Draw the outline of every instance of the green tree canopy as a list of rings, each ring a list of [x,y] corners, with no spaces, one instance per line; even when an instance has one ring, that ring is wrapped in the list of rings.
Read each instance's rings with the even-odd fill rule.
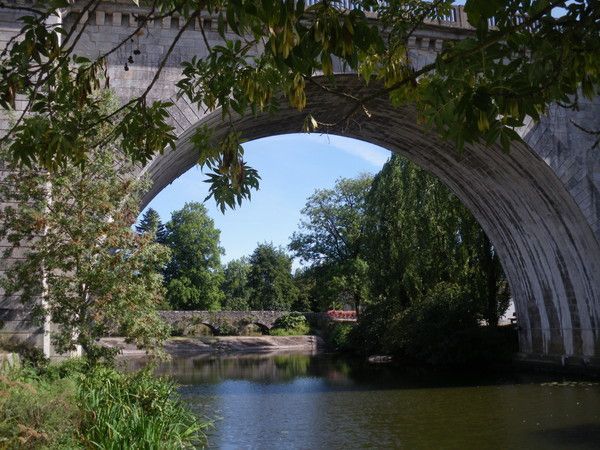
[[[307,278],[312,277],[317,288],[312,290],[314,296],[311,302],[323,309],[332,307],[339,308],[347,304],[351,305],[358,311],[360,306],[368,299],[368,265],[362,257],[362,248],[365,244],[364,238],[366,198],[371,186],[372,177],[366,174],[352,179],[338,179],[332,189],[318,189],[308,199],[302,213],[304,217],[299,224],[300,231],[293,234],[289,246],[294,255],[312,266],[305,272],[303,277],[306,285]]]
[[[474,356],[453,354],[468,346],[467,339],[485,339],[476,328],[479,320],[484,319],[491,325],[496,325],[499,317],[506,309],[508,301],[507,283],[495,250],[478,224],[470,213],[450,191],[438,180],[402,157],[394,155],[375,178],[367,200],[366,242],[364,256],[368,262],[372,304],[365,310],[358,334],[365,348],[399,353],[430,361],[447,361],[457,357]],[[435,334],[426,330],[439,326]],[[438,343],[440,335],[447,337]]]
[[[160,216],[157,211],[152,208],[148,208],[143,215],[138,225],[136,225],[136,232],[142,235],[148,234],[154,238],[158,243],[164,243],[165,238],[166,234],[166,229],[160,218]]]
[[[344,262],[359,256],[363,237],[365,218],[366,195],[370,189],[372,177],[368,175],[362,175],[353,179],[342,178],[336,181],[335,186],[331,189],[318,189],[310,196],[301,212],[304,217],[299,224],[300,231],[292,235],[289,247],[295,256],[306,262],[317,264]]]
[[[399,308],[404,308],[417,299],[427,295],[428,291],[441,281],[461,284],[471,298],[479,300],[479,315],[495,325],[500,311],[506,308],[505,300],[499,307],[499,292],[506,289],[506,281],[496,251],[481,228],[472,215],[448,189],[438,180],[402,157],[394,155],[374,180],[372,189],[368,196],[365,257],[369,264],[374,297],[397,303]]]
[[[249,305],[252,310],[277,310],[288,311],[297,299],[298,294],[297,289],[293,281],[291,272],[292,260],[282,248],[277,248],[273,244],[259,244],[248,260],[251,266],[248,276],[248,287],[250,291]]]
[[[322,286],[319,282],[315,273],[313,267],[303,267],[295,270],[293,277],[294,283],[298,290],[298,297],[295,305],[292,305],[292,309],[296,311],[312,311],[317,312],[327,309],[328,306],[327,302],[322,299],[320,294],[323,292]]]
[[[148,7],[133,0],[130,11],[137,14],[138,33],[152,20],[179,20],[182,26],[157,62],[157,73],[139,95],[107,114],[99,110],[94,118],[79,113],[83,106],[97,109],[92,92],[109,81],[104,77],[107,56],[130,41],[128,36],[107,53],[90,60],[73,54],[74,42],[90,23],[82,19],[97,6],[96,0],[84,0],[71,30],[53,26],[50,16],[60,16],[60,9],[69,7],[67,0],[41,0],[31,7],[4,3],[3,8],[24,13],[20,35],[8,41],[0,55],[0,108],[15,108],[18,93],[26,99],[25,111],[2,139],[8,141],[10,157],[22,164],[36,163],[50,170],[61,166],[66,161],[82,162],[89,156],[79,142],[96,136],[99,125],[110,126],[112,138],[121,138],[123,153],[143,163],[175,141],[174,126],[167,121],[170,100],[149,101],[149,95],[179,40],[206,13],[216,18],[223,44],[211,46],[202,33],[198,35],[200,52],[183,65],[183,76],[177,86],[190,103],[211,112],[220,107],[224,117],[276,110],[282,102],[281,95],[292,106],[302,111],[308,103],[306,86],[310,84],[339,98],[338,118],[333,124],[322,117],[306,116],[304,130],[339,130],[358,120],[369,120],[372,104],[386,97],[396,106],[415,105],[419,118],[461,149],[466,142],[501,143],[507,150],[512,140],[519,140],[516,130],[530,117],[537,120],[550,104],[557,102],[567,107],[577,107],[578,98],[596,96],[600,85],[600,9],[595,0],[466,0],[464,7],[474,31],[465,33],[464,38],[448,43],[430,64],[417,68],[408,44],[425,21],[438,21],[449,13],[453,0],[354,0],[351,12],[344,9],[343,3],[325,0],[309,4],[305,1],[210,0],[205,2],[157,0]],[[241,134],[232,124],[225,140],[214,145],[210,129],[200,129],[192,140],[199,152],[199,161],[210,169],[211,192],[221,207],[233,207],[258,186],[258,174],[244,162]],[[354,88],[342,90],[333,82],[334,61],[360,75]],[[372,11],[380,17],[378,25],[369,19],[365,11]],[[361,89],[368,84],[374,89],[369,92]],[[313,79],[323,73],[325,81]]]
[[[248,287],[248,276],[252,267],[245,256],[241,258],[232,260],[227,263],[224,270],[224,280],[222,285],[222,289],[225,296],[223,303],[223,310],[249,310],[250,289]]]
[[[57,351],[61,353],[74,350],[79,344],[92,361],[112,353],[97,343],[98,338],[115,331],[141,346],[157,347],[167,334],[167,329],[155,310],[164,304],[164,291],[159,268],[168,261],[169,251],[149,236],[133,233],[131,226],[137,214],[140,194],[145,184],[129,179],[133,166],[126,158],[120,157],[116,144],[92,151],[93,157],[82,167],[66,164],[49,176],[37,166],[31,168],[8,171],[0,187],[0,201],[7,206],[0,213],[0,237],[10,244],[2,256],[7,259],[16,251],[24,250],[24,255],[8,267],[1,280],[5,296],[18,294],[21,302],[42,322],[47,316],[58,326],[50,335]]]
[[[164,271],[167,290],[167,299],[174,309],[220,310],[223,294],[220,288],[223,281],[223,274],[220,259],[223,250],[220,246],[220,231],[215,228],[214,222],[208,215],[205,206],[196,202],[189,202],[181,209],[173,212],[170,220],[166,225],[166,232],[165,243],[171,250],[172,256]]]
[[[368,245],[365,253],[372,270],[373,292],[375,296],[400,302],[401,307],[407,306],[411,299],[422,295],[440,280],[458,279],[462,266],[458,259],[460,247],[460,220],[471,217],[455,196],[437,180],[404,158],[394,155],[375,178],[368,200],[366,232]]]

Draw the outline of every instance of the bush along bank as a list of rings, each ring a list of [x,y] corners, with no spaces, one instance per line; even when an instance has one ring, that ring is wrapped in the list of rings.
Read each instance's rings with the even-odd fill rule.
[[[182,402],[178,396],[175,385],[168,380],[155,377],[147,370],[135,373],[121,373],[107,365],[89,366],[85,360],[75,359],[56,365],[40,365],[36,367],[26,361],[21,367],[5,368],[0,375],[0,448],[38,449],[85,449],[89,448],[108,449],[181,449],[202,447],[205,443],[204,430],[208,423],[200,421]]]
[[[436,366],[484,366],[509,363],[514,352],[518,351],[518,342],[516,330],[512,327],[483,326],[473,311],[472,301],[458,286],[446,284],[438,284],[427,296],[417,299],[407,307],[398,307],[391,302],[371,305],[365,309],[359,320],[357,327],[350,332],[347,341],[352,348],[365,355],[393,355],[396,361],[405,364]]]
[[[346,322],[329,322],[322,328],[321,333],[328,349],[332,351],[346,353],[360,353],[360,349],[356,341],[356,323]]]
[[[305,316],[301,313],[296,312],[292,312],[285,315],[276,320],[273,327],[269,332],[270,335],[277,336],[286,336],[307,335],[310,331],[310,326]]]

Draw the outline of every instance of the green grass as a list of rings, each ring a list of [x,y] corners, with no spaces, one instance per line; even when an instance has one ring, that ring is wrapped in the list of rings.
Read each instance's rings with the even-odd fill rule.
[[[7,370],[0,374],[0,449],[90,449],[180,449],[201,447],[206,443],[203,430],[208,424],[198,420],[179,398],[174,384],[144,371],[133,374],[125,374],[108,367],[89,368],[80,360],[72,360],[59,365],[35,369],[28,367]]]
[[[33,370],[13,369],[0,375],[0,448],[17,449],[70,449],[83,448],[79,441],[75,430],[79,430],[82,416],[77,404],[77,381],[71,378],[53,380],[38,376]]]
[[[276,336],[290,336],[307,335],[310,331],[310,327],[307,325],[303,325],[292,328],[273,328],[269,331],[269,335]]]
[[[134,374],[122,374],[112,369],[98,368],[93,371],[81,382],[80,397],[84,415],[85,442],[94,448],[111,449],[144,449],[148,450],[194,448],[204,444],[203,425],[179,400],[174,386],[171,382],[157,378],[145,371]]]

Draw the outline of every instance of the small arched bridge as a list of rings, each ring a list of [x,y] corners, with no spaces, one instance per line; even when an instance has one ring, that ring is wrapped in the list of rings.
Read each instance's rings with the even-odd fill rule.
[[[241,331],[249,325],[257,325],[262,331],[267,331],[273,328],[278,319],[290,313],[286,311],[266,311],[161,311],[160,314],[163,320],[173,328],[183,329],[189,326],[200,325],[205,325],[216,335],[228,332],[232,330]],[[305,316],[310,324],[317,324],[329,319],[326,313],[302,312],[301,314]]]

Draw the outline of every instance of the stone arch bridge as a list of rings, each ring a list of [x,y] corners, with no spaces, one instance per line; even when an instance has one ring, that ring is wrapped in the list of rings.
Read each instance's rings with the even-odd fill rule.
[[[474,214],[497,249],[509,281],[520,326],[519,335],[521,353],[529,358],[597,365],[600,360],[600,151],[592,149],[593,138],[574,126],[573,121],[589,129],[600,129],[600,99],[584,103],[578,112],[552,107],[539,123],[531,123],[519,131],[526,144],[515,144],[508,154],[498,146],[469,145],[460,156],[451,145],[417,124],[413,108],[393,108],[385,98],[371,104],[371,119],[360,120],[351,128],[336,130],[339,134],[367,141],[404,155],[442,180]],[[172,99],[175,103],[169,114],[178,134],[177,149],[158,156],[141,170],[152,180],[152,188],[143,200],[142,208],[163,188],[196,163],[198,157],[189,139],[198,127],[208,125],[216,129],[215,140],[226,133],[218,111],[206,115],[182,99],[176,99],[175,83],[181,76],[180,64],[194,55],[207,55],[197,20],[195,27],[185,31],[150,95],[150,99]],[[154,74],[167,45],[181,29],[182,21],[169,18],[149,25],[134,44],[123,46],[108,58],[111,86],[123,101],[140,94]],[[325,121],[339,117],[341,101],[322,91],[309,92],[307,109],[303,114],[285,106],[275,115],[249,116],[235,120],[235,124],[248,140],[299,131],[306,113],[316,113]],[[132,3],[104,2],[98,7],[76,46],[75,53],[92,57],[102,54],[129,34],[135,25],[134,14],[138,10]],[[417,67],[434,60],[446,41],[459,39],[472,32],[462,8],[457,6],[444,21],[424,24],[409,42],[410,52]],[[17,302],[8,299],[1,304],[6,332],[26,338],[47,340],[48,330],[31,328]],[[0,45],[20,26],[9,12],[0,10]],[[204,15],[201,19],[211,45],[220,42],[214,18]],[[342,67],[338,67],[337,83],[349,88],[359,89],[355,75],[342,73]],[[132,45],[141,52],[126,72],[122,68],[133,50]],[[73,26],[74,5],[61,19],[66,27]]]
[[[231,330],[240,331],[245,327],[249,325],[256,325],[263,331],[267,332],[273,328],[278,319],[290,313],[286,311],[277,311],[261,310],[259,311],[161,311],[160,314],[163,320],[173,328],[178,328],[183,329],[189,326],[198,325],[206,325],[215,334],[220,334],[225,330]],[[303,312],[302,314],[310,324],[318,325],[329,319],[326,313]]]

